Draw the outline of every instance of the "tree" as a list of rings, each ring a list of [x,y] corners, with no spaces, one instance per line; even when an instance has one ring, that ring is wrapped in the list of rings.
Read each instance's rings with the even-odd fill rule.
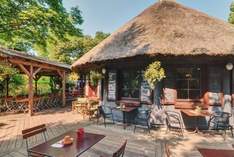
[[[68,41],[57,44],[58,46],[52,51],[55,53],[51,53],[51,55],[53,54],[54,55],[50,57],[61,62],[63,62],[69,64],[70,64],[79,58],[87,52],[93,48],[107,37],[109,36],[109,34],[101,32],[96,32],[96,33],[95,37],[87,36],[75,38],[73,38]]]
[[[63,5],[62,0],[0,0],[1,5],[0,6],[0,44],[10,48],[27,51],[31,49],[35,46],[46,48],[48,41],[58,40],[66,40],[66,35],[75,36],[82,36],[81,30],[76,26],[82,24],[83,20],[81,16],[81,12],[77,7],[71,8],[71,11],[69,12],[65,9]]]
[[[234,3],[233,1],[230,7],[230,10],[231,12],[228,19],[229,23],[234,24]]]

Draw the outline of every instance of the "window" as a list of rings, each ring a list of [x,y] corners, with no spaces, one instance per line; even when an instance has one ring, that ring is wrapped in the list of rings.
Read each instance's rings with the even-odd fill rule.
[[[200,81],[201,75],[200,69],[201,68],[193,66],[195,67],[184,67],[176,68],[176,73],[177,77],[176,77],[177,95],[178,99],[199,99],[201,94],[201,79]]]
[[[141,78],[141,72],[136,70],[127,71],[122,71],[120,74],[120,97],[123,98],[131,98],[138,99],[140,98],[140,94]]]

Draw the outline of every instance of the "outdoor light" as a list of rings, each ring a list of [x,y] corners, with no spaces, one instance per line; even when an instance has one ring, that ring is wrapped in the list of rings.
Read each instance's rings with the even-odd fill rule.
[[[231,63],[227,63],[226,65],[226,69],[229,71],[231,71],[233,68],[233,64]]]
[[[103,75],[104,74],[106,73],[106,69],[104,67],[102,70]]]

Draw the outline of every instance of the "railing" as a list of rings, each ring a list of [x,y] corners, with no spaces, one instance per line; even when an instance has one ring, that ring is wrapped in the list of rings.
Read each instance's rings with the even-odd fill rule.
[[[0,112],[6,112],[15,113],[28,112],[28,98],[24,98],[20,97],[22,98],[6,98],[0,99]],[[50,96],[46,96],[34,97],[33,104],[33,111],[35,112],[39,112],[48,109],[56,107],[60,107],[62,104],[62,97],[59,95],[48,95]]]

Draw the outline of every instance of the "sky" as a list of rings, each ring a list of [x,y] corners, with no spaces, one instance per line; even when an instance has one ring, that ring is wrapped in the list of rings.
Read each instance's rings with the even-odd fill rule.
[[[69,10],[70,8],[75,6],[79,6],[79,8],[82,12],[82,16],[85,22],[80,27],[86,35],[95,35],[95,32],[102,31],[107,33],[111,33],[136,16],[149,6],[157,2],[157,0],[63,0],[65,8]],[[176,0],[177,2],[189,7],[199,10],[206,13],[211,16],[227,21],[230,11],[229,12],[230,5],[233,0]]]

